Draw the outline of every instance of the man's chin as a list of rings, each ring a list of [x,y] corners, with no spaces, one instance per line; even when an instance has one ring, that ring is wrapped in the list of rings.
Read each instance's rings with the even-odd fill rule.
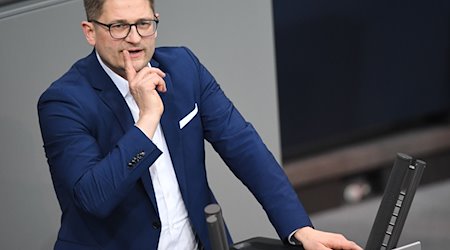
[[[137,63],[139,62],[134,62],[133,65],[136,71],[137,72],[138,72],[143,69],[143,68],[148,66],[148,62],[139,61],[141,62]]]
[[[143,68],[147,66],[149,61],[148,61],[144,58],[137,58],[133,60],[132,61],[133,67],[134,67],[136,71],[140,71]]]

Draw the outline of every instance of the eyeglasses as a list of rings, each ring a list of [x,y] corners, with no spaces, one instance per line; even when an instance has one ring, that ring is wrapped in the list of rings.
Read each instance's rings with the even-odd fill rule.
[[[159,21],[158,19],[153,20],[142,20],[132,24],[126,23],[117,23],[107,24],[100,22],[96,20],[90,20],[88,21],[103,26],[108,29],[110,34],[112,38],[117,39],[121,39],[125,38],[129,35],[132,26],[135,26],[138,33],[141,37],[147,37],[152,35],[156,32]]]

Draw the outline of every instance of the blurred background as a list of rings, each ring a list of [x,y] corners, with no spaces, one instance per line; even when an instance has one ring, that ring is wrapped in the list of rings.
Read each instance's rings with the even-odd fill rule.
[[[450,213],[449,195],[450,181],[450,136],[449,132],[450,90],[450,53],[449,48],[450,0],[440,0],[428,2],[419,0],[405,1],[306,0],[302,1],[273,1],[274,25],[282,160],[289,177],[308,211],[313,214],[313,221],[318,228],[341,232],[364,246],[371,228],[367,221],[373,221],[392,167],[396,152],[403,152],[426,161],[428,165],[425,171],[400,240],[400,246],[421,239],[424,249],[445,249],[450,236],[450,219],[445,219]]]
[[[444,0],[430,1],[351,1],[314,0],[310,1],[273,1],[274,24],[282,159],[287,173],[308,211],[312,213],[316,227],[342,233],[364,246],[371,228],[369,221],[373,221],[392,167],[396,152],[403,152],[426,161],[428,165],[425,171],[399,243],[403,245],[418,240],[422,241],[423,249],[445,249],[450,235],[450,220],[446,218],[450,211],[450,151],[449,121],[450,101],[450,58],[449,45],[450,1]]]
[[[155,0],[156,9],[161,15],[158,37],[158,46],[186,46],[193,50],[241,112],[256,128],[269,148],[282,165],[317,228],[342,233],[364,247],[396,154],[402,152],[426,161],[427,165],[400,240],[401,245],[420,239],[424,249],[445,249],[450,238],[450,179],[450,72],[449,30],[450,0],[423,1],[417,0],[404,1],[310,0],[295,1],[247,0],[212,1],[198,0]],[[1,249],[51,249],[56,238],[60,215],[42,146],[36,111],[37,99],[44,90],[76,61],[91,51],[81,32],[80,22],[85,19],[81,0],[0,0],[1,63],[0,120],[1,165],[0,174],[0,243]],[[260,206],[244,186],[233,176],[209,145],[207,159],[210,182],[219,200],[234,240],[239,241],[257,236],[277,237]]]
[[[342,1],[322,0],[318,1],[273,1],[280,123],[282,158],[291,175],[300,171],[292,181],[300,186],[317,184],[323,189],[322,180],[330,178],[346,182],[354,180],[358,183],[368,182],[374,193],[384,186],[385,168],[391,164],[396,150],[429,160],[433,168],[427,170],[424,182],[431,182],[437,179],[449,177],[450,171],[448,167],[433,163],[446,155],[449,145],[447,130],[450,107],[449,23],[450,1],[439,0],[428,3],[419,0],[405,1]],[[305,202],[312,210],[321,209],[325,204],[316,205],[312,202]]]

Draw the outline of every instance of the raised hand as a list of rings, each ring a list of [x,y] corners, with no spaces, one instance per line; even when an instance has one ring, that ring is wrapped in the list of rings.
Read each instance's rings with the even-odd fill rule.
[[[164,106],[160,97],[157,91],[162,92],[166,92],[166,85],[163,78],[166,74],[157,68],[145,67],[138,71],[134,68],[132,60],[128,51],[124,49],[123,53],[126,76],[129,84],[130,91],[139,108],[139,119],[136,123],[136,126],[142,130],[149,138],[152,138],[164,110]]]

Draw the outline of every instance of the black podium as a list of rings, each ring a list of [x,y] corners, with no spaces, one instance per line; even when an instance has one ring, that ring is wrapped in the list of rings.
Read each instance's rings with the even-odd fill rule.
[[[285,245],[282,241],[275,239],[260,237],[255,237],[235,244],[228,249],[233,250],[295,250],[303,250],[303,247],[299,246]]]
[[[424,170],[426,166],[425,162],[402,153],[398,153],[396,158],[383,194],[382,199],[365,248],[367,250],[395,250],[413,200]],[[298,249],[304,249],[300,246],[295,246],[284,244],[280,240],[261,237],[252,238],[229,246],[226,235],[220,206],[217,204],[210,204],[205,209],[206,220],[208,225],[208,230],[211,241],[211,246],[213,250],[271,250]],[[404,250],[422,249],[419,241],[412,244],[398,248]]]
[[[283,244],[281,240],[262,237],[257,237],[246,240],[236,243],[231,246],[228,245],[222,214],[220,206],[217,204],[211,204],[204,208],[205,214],[208,227],[208,231],[211,242],[211,248],[214,250],[284,250],[295,249],[300,250],[304,249],[300,246],[295,246]]]

